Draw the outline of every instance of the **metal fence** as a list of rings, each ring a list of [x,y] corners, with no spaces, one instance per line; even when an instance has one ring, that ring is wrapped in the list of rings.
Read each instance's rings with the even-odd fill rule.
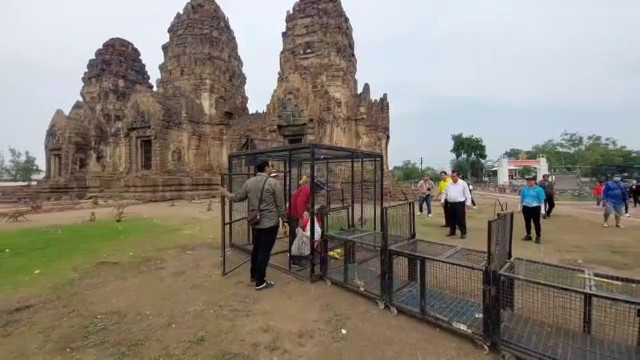
[[[330,282],[358,292],[364,295],[378,300],[380,307],[384,306],[388,292],[387,287],[389,282],[388,265],[388,245],[393,244],[411,239],[415,233],[415,203],[407,202],[383,208],[382,225],[382,231],[378,231],[357,227],[345,229],[336,232],[328,231],[326,235],[327,251],[325,258],[327,264],[322,266],[325,278]]]
[[[502,349],[527,359],[640,359],[640,281],[591,272],[583,269],[515,258],[507,264],[501,272],[500,327],[497,338]]]

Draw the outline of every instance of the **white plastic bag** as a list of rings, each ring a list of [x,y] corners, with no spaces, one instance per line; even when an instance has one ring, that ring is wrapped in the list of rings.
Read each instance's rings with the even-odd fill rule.
[[[296,256],[306,256],[310,254],[310,222],[306,224],[305,229],[300,228],[300,227],[296,229],[296,237],[293,244],[292,243],[291,255]],[[322,234],[322,230],[316,217],[315,225],[314,242],[320,241]]]

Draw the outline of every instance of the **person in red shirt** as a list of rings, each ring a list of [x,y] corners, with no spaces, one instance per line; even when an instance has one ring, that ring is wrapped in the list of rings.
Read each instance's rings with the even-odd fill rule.
[[[602,202],[603,193],[604,189],[604,183],[601,181],[599,181],[597,186],[593,189],[593,194],[596,198],[597,206],[600,206]]]
[[[296,230],[304,220],[309,218],[310,205],[311,201],[311,186],[306,184],[299,188],[293,195],[290,202],[290,206],[286,211],[290,230],[289,232],[290,244],[294,243],[296,235]],[[290,256],[292,265],[297,268],[304,268],[306,262],[304,257],[296,256]],[[315,183],[315,193],[316,195],[326,190],[326,186],[322,181],[316,180]],[[302,184],[306,183],[303,178]]]

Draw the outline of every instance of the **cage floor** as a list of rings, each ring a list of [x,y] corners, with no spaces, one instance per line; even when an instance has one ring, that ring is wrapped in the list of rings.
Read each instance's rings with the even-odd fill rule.
[[[426,310],[444,319],[456,328],[465,331],[471,331],[478,334],[482,333],[483,326],[482,313],[482,304],[465,299],[443,292],[426,288]],[[420,294],[419,283],[412,282],[393,294],[393,304],[399,306],[406,308],[418,314],[420,313]]]
[[[553,327],[540,321],[516,314],[510,311],[503,311],[502,314],[501,341],[512,344],[529,352],[541,354],[553,359],[564,360],[614,360],[640,360],[640,348],[608,341],[601,340],[580,332],[560,327]]]
[[[376,247],[382,246],[383,234],[382,232],[358,229],[351,229],[333,233],[328,233],[327,237],[337,239],[335,240],[352,241],[358,243],[369,245]],[[393,244],[399,241],[406,240],[406,239],[399,236],[391,235],[390,233],[388,241],[389,244]]]
[[[381,297],[380,285],[381,279],[380,271],[364,267],[360,264],[349,264],[347,270],[347,279],[346,284],[357,287],[360,287],[368,292]],[[339,283],[345,283],[344,278],[344,267],[342,266],[331,268],[327,276],[330,280]],[[375,261],[380,262],[379,258],[377,257],[370,261]]]

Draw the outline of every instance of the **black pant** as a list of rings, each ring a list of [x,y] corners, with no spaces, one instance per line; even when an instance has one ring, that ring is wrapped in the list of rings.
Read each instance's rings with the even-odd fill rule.
[[[470,189],[470,194],[472,197],[472,204],[474,207],[477,206],[477,205],[473,196],[473,193]]]
[[[531,224],[533,220],[533,222],[535,229],[536,236],[539,237],[541,236],[541,225],[540,221],[541,213],[541,206],[537,206],[533,207],[523,206],[522,211],[524,218],[525,222],[526,234],[531,237]]]
[[[446,201],[445,199],[443,209],[445,222],[445,226],[451,226],[450,208],[450,204],[447,199]]]
[[[554,195],[548,195],[547,193],[545,201],[545,213],[547,217],[550,217],[555,207],[555,200]]]
[[[634,207],[638,207],[636,206],[640,205],[640,193],[634,193],[633,195]]]
[[[466,235],[467,231],[466,222],[466,207],[465,202],[450,202],[449,205],[450,234],[456,234],[456,226],[460,229],[461,234]]]
[[[253,246],[251,258],[251,268],[250,270],[251,278],[255,280],[256,287],[262,285],[265,281],[266,273],[272,251],[278,234],[279,226],[274,227],[262,229],[252,228],[252,240]]]

